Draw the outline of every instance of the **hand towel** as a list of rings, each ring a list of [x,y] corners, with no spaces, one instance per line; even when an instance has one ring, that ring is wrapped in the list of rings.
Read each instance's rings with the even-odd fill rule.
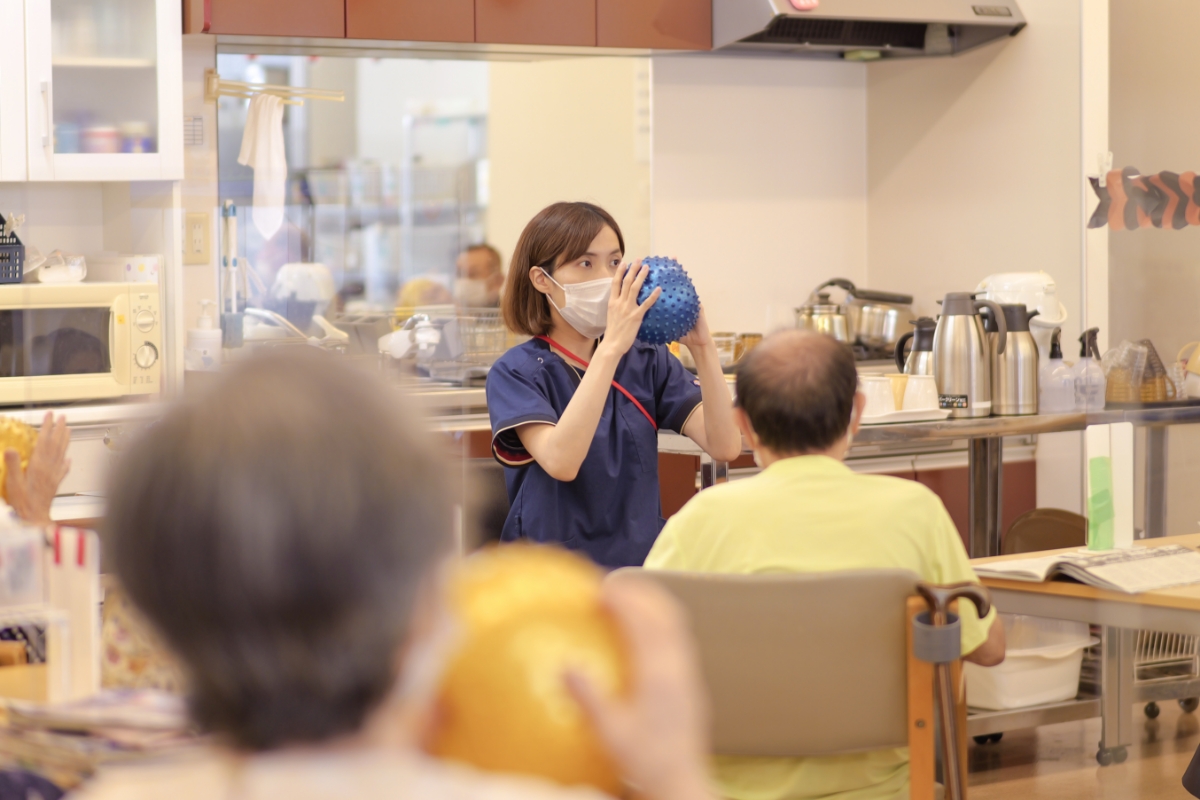
[[[238,163],[251,167],[254,171],[252,221],[264,239],[269,239],[278,231],[283,223],[287,170],[282,122],[284,109],[282,99],[277,96],[263,93],[255,95],[250,103]]]

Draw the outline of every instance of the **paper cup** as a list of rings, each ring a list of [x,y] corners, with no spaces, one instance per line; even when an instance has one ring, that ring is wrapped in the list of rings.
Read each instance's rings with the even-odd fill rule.
[[[894,399],[895,410],[899,411],[905,409],[904,399],[909,376],[907,374],[895,373],[885,375],[890,381]]]
[[[892,413],[896,411],[895,399],[892,389],[892,382],[886,376],[863,376],[859,378],[861,388],[867,400],[863,415],[869,417],[874,417]]]
[[[903,404],[904,410],[931,410],[939,408],[938,392],[934,376],[926,375],[909,375],[905,390]]]

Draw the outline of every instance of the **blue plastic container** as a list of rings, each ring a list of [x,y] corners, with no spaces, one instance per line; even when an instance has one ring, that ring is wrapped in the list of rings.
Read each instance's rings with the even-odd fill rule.
[[[649,270],[637,299],[639,303],[644,302],[656,287],[662,287],[662,295],[646,315],[637,337],[641,341],[656,345],[667,344],[677,340],[692,330],[698,320],[700,309],[699,297],[691,280],[680,264],[673,259],[662,257],[648,257],[642,262]]]

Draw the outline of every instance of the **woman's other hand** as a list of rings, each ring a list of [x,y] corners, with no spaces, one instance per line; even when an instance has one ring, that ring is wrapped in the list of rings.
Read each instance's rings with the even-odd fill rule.
[[[605,335],[600,347],[608,349],[618,357],[623,356],[632,346],[646,313],[657,301],[661,293],[661,288],[656,288],[645,301],[639,305],[637,298],[649,271],[639,259],[631,265],[623,264],[618,267],[613,278],[613,285],[609,300]]]
[[[26,468],[22,469],[18,452],[11,449],[5,451],[4,456],[6,469],[5,488],[9,504],[22,520],[39,525],[51,524],[50,510],[52,502],[62,481],[69,472],[70,461],[65,457],[70,440],[70,431],[62,415],[56,421],[51,413],[47,412]]]
[[[713,340],[707,322],[703,305],[701,303],[697,320],[691,331],[679,339],[680,343],[686,346],[694,352],[697,347],[705,347],[713,344]]]
[[[568,687],[584,708],[628,784],[650,800],[698,800],[711,797],[706,766],[708,754],[708,714],[694,646],[682,609],[664,590],[644,578],[622,577],[605,582],[602,599],[626,638],[631,661],[632,689],[628,699],[611,698],[602,694],[578,674],[567,675]]]

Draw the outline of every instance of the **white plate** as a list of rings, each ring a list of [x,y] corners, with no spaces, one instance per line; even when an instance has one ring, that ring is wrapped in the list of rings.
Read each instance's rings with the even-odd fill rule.
[[[874,425],[929,421],[938,421],[947,419],[951,413],[951,409],[918,409],[914,410],[904,410],[876,416],[863,416],[860,421],[860,425]]]

